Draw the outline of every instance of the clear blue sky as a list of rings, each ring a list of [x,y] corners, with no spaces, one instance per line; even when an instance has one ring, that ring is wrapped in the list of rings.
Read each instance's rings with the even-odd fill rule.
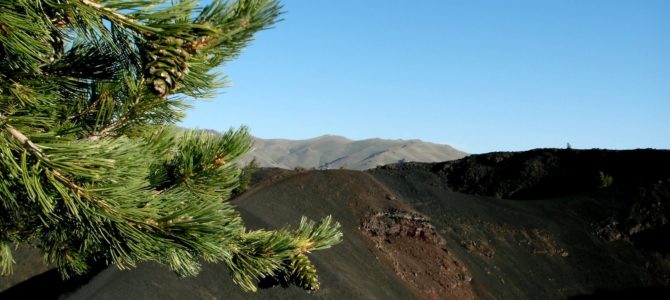
[[[397,139],[416,139],[452,145],[471,154],[502,150],[523,150],[540,147],[565,147],[568,142],[575,148],[670,148],[670,1],[635,0],[475,1],[403,1],[351,0],[343,1],[287,0],[284,4],[284,20],[271,29],[260,33],[239,58],[223,67],[232,85],[210,102],[196,102],[182,126],[222,130],[248,124],[254,135],[264,138],[306,139],[326,134],[342,135],[352,139],[378,138]]]

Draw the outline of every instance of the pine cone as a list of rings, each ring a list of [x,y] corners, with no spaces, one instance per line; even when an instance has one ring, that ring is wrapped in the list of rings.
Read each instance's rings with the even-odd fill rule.
[[[291,266],[293,270],[293,274],[291,276],[291,282],[302,288],[306,290],[315,291],[319,289],[319,284],[318,277],[316,274],[316,269],[305,254],[299,254],[291,261]]]
[[[259,284],[262,288],[268,288],[280,285],[283,287],[287,287],[291,285],[295,285],[308,291],[317,291],[319,288],[318,276],[316,274],[316,269],[305,254],[298,254],[291,257],[283,262],[285,268],[272,274],[260,279]]]
[[[188,60],[191,54],[183,48],[184,44],[184,40],[172,37],[161,38],[161,39],[147,42],[144,55],[144,70],[147,83],[154,93],[163,98],[167,97],[173,90],[177,88],[179,83],[189,71],[189,67]]]

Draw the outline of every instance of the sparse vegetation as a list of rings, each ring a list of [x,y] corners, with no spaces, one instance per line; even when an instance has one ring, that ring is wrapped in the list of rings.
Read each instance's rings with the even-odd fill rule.
[[[258,169],[258,165],[255,157],[245,166],[241,169],[239,178],[238,185],[233,191],[233,197],[243,193],[247,191],[252,177],[254,172]]]
[[[612,176],[607,174],[602,171],[599,171],[599,177],[600,187],[603,188],[607,188],[613,185],[613,178]]]

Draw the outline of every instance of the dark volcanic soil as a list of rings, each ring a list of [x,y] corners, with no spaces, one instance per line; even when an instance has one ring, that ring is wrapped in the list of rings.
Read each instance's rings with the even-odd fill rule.
[[[343,244],[322,253],[315,253],[316,264],[329,295],[319,291],[316,296],[326,296],[336,299],[369,299],[373,298],[388,299],[422,298],[427,299],[472,299],[473,293],[467,281],[468,275],[467,270],[457,259],[442,249],[442,238],[433,232],[432,225],[387,189],[368,174],[356,171],[322,171],[290,172],[275,170],[266,170],[272,175],[258,174],[266,179],[234,202],[239,203],[245,220],[266,220],[266,226],[278,227],[288,222],[295,222],[294,215],[305,215],[312,218],[320,218],[330,213],[341,222],[345,231]],[[332,286],[329,282],[335,283],[345,279],[349,286]],[[318,257],[324,257],[322,265]],[[408,221],[407,217],[418,217]]]
[[[89,299],[349,299],[474,299],[474,294],[468,282],[471,278],[465,266],[443,248],[443,239],[435,233],[431,224],[409,206],[399,200],[367,173],[356,171],[337,171],[301,172],[276,169],[258,171],[256,182],[251,189],[233,201],[237,205],[249,228],[263,227],[278,228],[288,224],[296,226],[301,215],[316,219],[331,215],[342,224],[344,242],[331,249],[317,252],[311,255],[323,285],[317,293],[311,294],[295,287],[262,289],[255,293],[244,293],[232,284],[224,267],[217,265],[205,265],[200,275],[194,278],[180,279],[165,268],[147,262],[130,271],[120,271],[113,267],[109,267],[90,277],[67,283],[65,289],[53,270],[13,286],[7,283],[0,291],[0,299],[46,298]],[[32,254],[32,265],[39,265],[39,260]],[[411,216],[417,219],[403,219],[402,216]]]
[[[146,263],[131,271],[120,271],[111,266],[93,274],[63,283],[55,272],[42,266],[37,255],[23,248],[18,251],[17,274],[0,280],[0,299],[217,299],[591,299],[634,298],[670,300],[670,151],[639,150],[635,151],[569,150],[543,149],[524,152],[475,155],[457,161],[429,164],[408,163],[381,167],[367,172],[349,171],[292,171],[277,169],[261,169],[256,175],[251,189],[234,200],[250,228],[296,225],[301,215],[319,219],[330,214],[343,225],[344,242],[331,249],[312,254],[323,288],[313,295],[294,287],[263,289],[254,294],[244,293],[232,284],[223,265],[205,265],[199,277],[180,279],[162,266]]]

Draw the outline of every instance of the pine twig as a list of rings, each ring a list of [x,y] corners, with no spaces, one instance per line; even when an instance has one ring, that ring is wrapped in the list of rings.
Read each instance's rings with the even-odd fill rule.
[[[98,98],[91,102],[84,110],[73,115],[67,117],[67,120],[72,120],[80,117],[93,111],[97,105],[100,101],[99,101],[101,97],[98,97]]]
[[[46,157],[40,148],[38,147],[22,133],[11,126],[12,125],[5,124],[4,126],[7,131],[12,137],[18,141],[31,152],[41,158],[46,159]]]
[[[69,179],[58,170],[53,168],[49,168],[50,170],[58,181],[65,185],[78,195],[91,201],[100,207],[112,212],[116,212],[115,208],[111,206],[103,200],[99,200],[85,192],[85,189],[81,187]],[[42,150],[35,144],[24,134],[8,124],[4,124],[5,130],[31,153],[45,161],[49,160]],[[4,118],[0,113],[0,119]]]
[[[108,136],[114,131],[125,125],[128,119],[128,116],[131,112],[128,112],[125,116],[120,118],[101,129],[88,135],[84,140],[89,141],[95,141]],[[141,92],[139,92],[135,99],[133,106],[129,109],[132,111],[133,107],[138,104],[141,100],[143,96]],[[145,79],[143,76],[138,85],[141,88],[145,83]],[[95,102],[93,103],[97,102],[97,98]]]
[[[104,15],[110,20],[117,20],[121,26],[126,25],[141,34],[145,34],[149,32],[153,34],[158,33],[163,29],[151,27],[140,23],[135,20],[130,18],[123,14],[119,13],[112,9],[106,7],[98,3],[94,2],[90,0],[79,0],[79,2],[88,7],[100,11]],[[137,29],[145,31],[143,32]]]
[[[118,215],[118,209],[110,205],[109,203],[90,194],[82,187],[68,178],[58,170],[54,168],[48,168],[57,180],[66,186],[76,194],[104,210],[111,215]],[[29,152],[34,154],[44,161],[48,161],[49,160],[42,150],[25,135],[8,124],[3,125],[9,134],[23,145]],[[140,228],[150,228],[156,230],[160,230],[159,225],[164,225],[164,222],[160,223],[153,220],[137,221],[122,215],[122,219],[130,225]],[[5,119],[0,113],[0,120]]]

